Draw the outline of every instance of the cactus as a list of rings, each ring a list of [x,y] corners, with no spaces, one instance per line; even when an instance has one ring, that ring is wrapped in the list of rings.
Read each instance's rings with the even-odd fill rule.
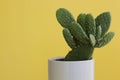
[[[81,14],[77,17],[77,21],[75,21],[74,17],[72,15],[67,9],[61,8],[56,11],[56,17],[58,21],[64,29],[63,30],[63,35],[67,43],[71,49],[65,57],[64,60],[67,61],[72,61],[87,60],[92,59],[93,53],[95,48],[99,48],[103,47],[111,41],[114,36],[114,32],[107,32],[110,26],[111,17],[109,12],[105,12],[101,14],[94,19],[94,17],[90,14]]]

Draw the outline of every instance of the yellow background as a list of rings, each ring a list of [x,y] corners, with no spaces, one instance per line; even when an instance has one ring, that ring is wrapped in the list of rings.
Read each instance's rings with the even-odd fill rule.
[[[116,34],[113,40],[108,45],[103,48],[99,49],[96,49],[94,53],[95,65],[95,80],[120,80],[120,27],[120,0],[0,0],[0,80],[46,80],[48,79],[47,74],[47,59],[52,57],[59,56],[65,56],[66,54],[70,49],[67,45],[62,35],[62,28],[58,23],[55,16],[55,13],[58,8],[62,7],[66,8],[72,12],[72,13],[75,17],[76,18],[79,13],[92,13],[95,18],[98,14],[99,14],[105,11],[110,11],[112,16],[112,21],[110,31],[114,31]]]

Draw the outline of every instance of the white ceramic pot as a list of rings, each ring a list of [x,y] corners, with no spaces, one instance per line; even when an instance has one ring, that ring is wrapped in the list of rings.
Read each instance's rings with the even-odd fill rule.
[[[94,80],[94,62],[93,58],[92,60],[76,61],[57,61],[57,59],[61,59],[64,57],[56,57],[58,58],[54,58],[48,59],[48,80]]]

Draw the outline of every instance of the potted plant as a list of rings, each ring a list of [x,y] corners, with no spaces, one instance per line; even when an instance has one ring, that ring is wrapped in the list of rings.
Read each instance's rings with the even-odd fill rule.
[[[100,48],[104,46],[110,42],[114,35],[114,32],[107,32],[110,26],[111,18],[110,14],[109,12],[105,12],[101,14],[94,19],[92,15],[90,14],[85,14],[81,13],[77,18],[77,20],[75,20],[71,13],[66,9],[62,8],[61,8],[56,11],[56,17],[58,21],[63,28],[63,35],[67,43],[71,49],[65,57],[60,57],[52,58],[48,59],[48,74],[49,80],[94,80],[94,60],[92,56],[93,54],[94,48]]]

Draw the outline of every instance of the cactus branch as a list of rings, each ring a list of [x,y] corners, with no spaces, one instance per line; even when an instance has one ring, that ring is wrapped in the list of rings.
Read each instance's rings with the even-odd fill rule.
[[[98,18],[95,19],[96,23],[96,27],[97,26],[101,25],[102,31],[102,32],[101,36],[105,36],[104,35],[108,30],[110,26],[111,18],[110,13],[109,12],[105,12],[103,13],[96,17]]]
[[[78,40],[84,43],[88,43],[88,37],[85,32],[80,25],[76,22],[72,22],[70,25],[69,29],[72,35]]]
[[[70,32],[67,28],[64,28],[63,31],[63,35],[68,45],[72,48],[76,48],[76,45],[73,39],[73,37]]]
[[[91,14],[87,14],[85,20],[85,26],[87,30],[87,34],[89,37],[89,34],[93,34],[95,37],[96,29],[95,21],[92,15]]]
[[[96,47],[99,48],[104,46],[110,42],[114,36],[114,32],[109,32],[97,43]]]
[[[66,28],[68,28],[70,23],[74,21],[75,21],[73,16],[72,15],[67,9],[61,8],[57,10],[56,13],[56,17],[58,21],[61,25],[62,26]]]
[[[80,14],[77,18],[77,22],[80,24],[84,31],[86,31],[85,22],[86,14]]]

